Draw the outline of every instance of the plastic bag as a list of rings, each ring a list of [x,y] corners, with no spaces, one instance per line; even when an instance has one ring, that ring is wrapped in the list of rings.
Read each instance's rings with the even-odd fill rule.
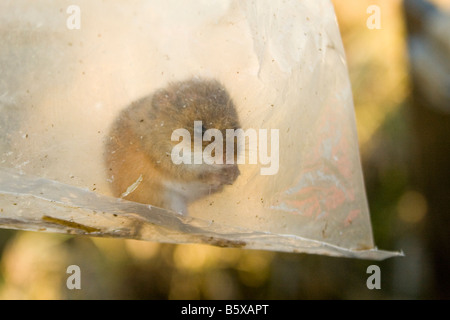
[[[185,3],[174,1],[91,2],[79,1],[77,5],[56,4],[52,1],[22,1],[2,1],[0,13],[2,40],[0,47],[0,193],[0,223],[1,227],[121,237],[176,243],[196,242],[224,246],[380,259],[399,254],[375,250],[359,157],[351,91],[340,34],[330,1],[201,1]],[[245,130],[249,135],[245,144],[241,144],[241,160],[225,170],[230,178],[225,182],[217,172],[206,173],[200,169],[219,165],[197,164],[195,171],[212,189],[181,203],[178,213],[175,194],[185,200],[190,190],[200,190],[183,172],[176,181],[146,173],[148,168],[139,165],[149,157],[141,143],[182,148],[180,134],[173,139],[167,124],[184,119],[183,106],[199,111],[199,104],[214,100],[217,109],[223,92],[232,102],[236,113],[235,129]],[[229,114],[215,109],[207,118],[197,117],[210,123],[179,122],[179,128],[201,136],[210,128],[234,123],[226,120]],[[162,189],[152,186],[152,192],[164,194],[172,205],[164,209],[164,202],[142,203],[131,196],[145,191],[146,182],[157,180]],[[216,81],[221,87],[197,97],[182,91],[193,82]],[[155,167],[167,162],[170,174],[178,168],[173,157],[184,152],[172,153],[161,147],[162,158],[151,160]],[[127,162],[134,167],[110,167],[112,155],[116,164],[139,148],[140,155]],[[219,151],[210,140],[200,141],[200,152],[209,145],[209,159]],[[122,132],[114,131],[114,125],[134,121]],[[140,127],[151,120],[152,135]],[[120,174],[126,181],[114,189]],[[224,151],[230,139],[222,139]],[[121,148],[134,148],[120,154]],[[170,83],[178,87],[170,92]],[[193,159],[194,152],[184,159]],[[175,104],[179,109],[169,110]]]

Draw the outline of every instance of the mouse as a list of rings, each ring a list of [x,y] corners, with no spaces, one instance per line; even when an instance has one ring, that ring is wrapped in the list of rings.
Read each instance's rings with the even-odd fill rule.
[[[188,130],[193,143],[195,135],[195,122],[201,121],[202,138],[207,129],[218,129],[226,138],[226,129],[240,129],[240,122],[236,108],[225,87],[218,80],[195,77],[185,80],[172,82],[148,95],[136,100],[122,110],[114,121],[106,138],[104,154],[105,166],[112,192],[115,197],[166,209],[184,215],[188,215],[188,206],[192,202],[214,193],[222,191],[225,186],[233,184],[240,174],[236,161],[226,161],[230,156],[236,160],[237,146],[232,155],[226,147],[227,139],[223,138],[223,163],[183,163],[175,164],[171,156],[173,148],[180,142],[172,139],[173,132],[178,129]],[[202,151],[206,148],[210,141],[201,141]],[[189,157],[194,157],[194,142],[191,146]]]

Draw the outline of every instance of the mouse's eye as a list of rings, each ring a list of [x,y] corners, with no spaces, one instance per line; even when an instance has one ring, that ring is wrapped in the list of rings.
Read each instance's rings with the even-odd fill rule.
[[[194,134],[197,134],[202,136],[203,137],[207,129],[203,124],[200,128],[200,126],[194,126]]]

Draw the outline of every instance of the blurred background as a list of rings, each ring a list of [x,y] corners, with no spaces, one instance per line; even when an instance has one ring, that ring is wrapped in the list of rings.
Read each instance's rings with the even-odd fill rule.
[[[0,230],[0,299],[429,299],[433,298],[446,299],[450,297],[450,238],[448,234],[450,207],[450,36],[450,1],[382,0],[333,0],[346,52],[353,93],[361,154],[375,240],[380,249],[405,251],[405,257],[378,262],[302,254],[293,254],[223,248],[201,245],[173,245],[130,240],[107,239],[7,230]],[[72,264],[80,266],[82,273],[81,290],[67,290],[65,269]],[[367,267],[373,263],[381,267],[381,290],[370,290],[366,288]],[[370,29],[366,22],[371,15],[366,9],[375,4],[380,10],[380,29]]]

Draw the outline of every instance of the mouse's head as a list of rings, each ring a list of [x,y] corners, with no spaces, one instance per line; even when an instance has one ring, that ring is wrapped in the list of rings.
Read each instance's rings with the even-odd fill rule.
[[[239,118],[234,104],[225,88],[218,81],[194,78],[190,80],[172,83],[166,87],[155,92],[151,101],[150,118],[153,122],[152,133],[153,146],[167,155],[177,151],[177,156],[183,157],[183,170],[199,172],[201,177],[209,172],[216,176],[218,172],[223,173],[223,183],[230,184],[234,181],[239,173],[236,165],[229,164],[232,158],[236,164],[237,150],[237,141],[233,136],[227,141],[227,129],[235,130],[240,128]],[[227,144],[234,144],[233,148],[228,148],[229,152],[227,154]],[[221,157],[223,164],[219,164]],[[197,163],[201,159],[202,164]]]

